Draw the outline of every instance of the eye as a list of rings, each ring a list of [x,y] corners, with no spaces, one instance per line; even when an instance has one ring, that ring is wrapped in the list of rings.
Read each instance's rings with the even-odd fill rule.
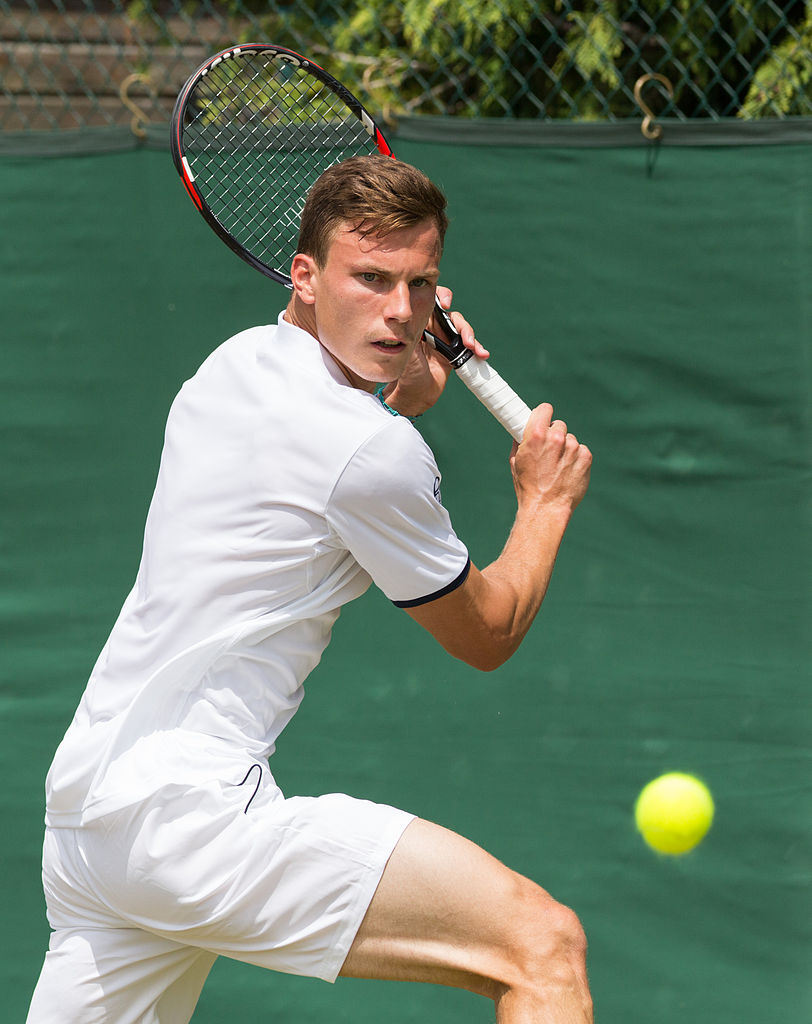
[[[415,278],[411,283],[411,287],[418,288],[423,288],[429,285],[430,283],[427,279],[423,278]]]
[[[379,279],[379,275],[373,272],[363,272],[361,275],[363,281],[370,283],[375,283]]]

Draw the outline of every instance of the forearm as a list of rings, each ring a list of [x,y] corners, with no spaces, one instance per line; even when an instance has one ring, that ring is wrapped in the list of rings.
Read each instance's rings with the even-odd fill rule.
[[[592,455],[568,430],[562,420],[552,421],[552,407],[545,403],[532,412],[521,444],[514,447],[511,460],[517,499],[517,514],[510,534],[500,556],[480,573],[474,566],[463,584],[449,594],[409,611],[413,618],[430,631],[449,653],[484,671],[498,667],[513,654],[526,635],[545,597],[562,539],[571,516],[586,491],[590,474]]]
[[[561,543],[572,512],[560,507],[541,506],[533,509],[520,509],[504,548],[499,557],[482,570],[481,577],[489,593],[485,602],[486,616],[491,625],[492,636],[505,650],[503,660],[510,656],[521,643],[540,609],[548,588]]]
[[[448,653],[483,671],[493,670],[509,659],[522,642],[540,608],[548,587],[559,548],[571,514],[558,506],[520,509],[504,548],[498,558],[480,571],[473,565],[465,583],[454,592],[427,605],[410,610],[409,614],[434,635]]]

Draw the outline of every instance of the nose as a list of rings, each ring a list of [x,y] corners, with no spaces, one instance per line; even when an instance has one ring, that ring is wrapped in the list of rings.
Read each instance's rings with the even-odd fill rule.
[[[396,282],[388,292],[385,315],[387,320],[392,320],[402,323],[407,323],[412,315],[412,308],[410,290],[407,282]]]

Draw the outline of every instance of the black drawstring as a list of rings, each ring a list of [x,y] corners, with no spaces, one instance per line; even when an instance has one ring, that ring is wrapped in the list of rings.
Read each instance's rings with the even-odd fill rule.
[[[254,769],[258,770],[259,774],[254,792],[245,807],[244,814],[246,814],[251,803],[257,794],[262,780],[262,766],[257,763],[251,765],[241,783],[238,784],[238,787],[243,785],[248,779]]]

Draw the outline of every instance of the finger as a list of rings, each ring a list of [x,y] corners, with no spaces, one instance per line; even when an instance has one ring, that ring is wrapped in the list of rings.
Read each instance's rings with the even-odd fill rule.
[[[474,352],[479,358],[484,359],[488,359],[490,356],[490,352],[475,339],[475,343]]]
[[[473,329],[464,317],[458,312],[449,313],[449,318],[461,337],[466,347],[470,349],[480,358],[485,359],[489,358],[490,353],[475,337]],[[449,310],[452,303],[453,293],[451,289],[438,285],[436,289],[436,296],[438,301],[443,309]]]
[[[463,336],[463,340],[467,348],[468,348],[479,358],[485,360],[490,357],[490,353],[476,338],[472,333],[470,338]]]
[[[466,319],[458,312],[451,312],[449,315],[450,320],[468,347],[471,347],[474,341],[474,332],[472,327]]]
[[[562,420],[554,420],[550,426],[550,430],[560,434],[566,438],[568,432],[566,423]]]
[[[531,431],[541,434],[549,429],[552,420],[553,408],[550,403],[543,403],[532,410],[528,424],[525,430],[525,437]]]
[[[449,313],[451,320],[461,337],[466,347],[470,349],[480,358],[487,359],[490,354],[488,350],[484,348],[476,338],[473,328],[465,318],[458,312]]]

